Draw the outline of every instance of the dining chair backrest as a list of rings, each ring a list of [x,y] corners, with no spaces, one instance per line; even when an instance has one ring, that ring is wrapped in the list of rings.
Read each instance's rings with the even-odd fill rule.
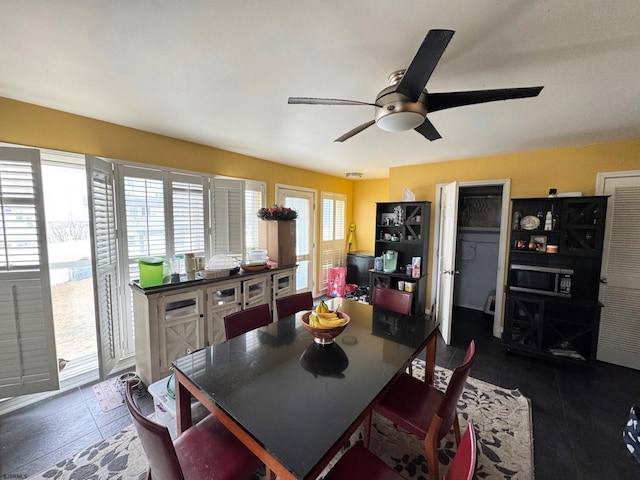
[[[469,421],[469,423],[448,470],[444,477],[444,480],[471,480],[475,473],[477,458],[477,444],[473,421]]]
[[[141,413],[134,401],[131,388],[126,388],[125,397],[126,404],[130,413],[144,451],[149,462],[150,476],[154,480],[184,480],[183,473],[169,432],[167,428],[150,420]]]
[[[403,314],[411,314],[412,298],[413,298],[412,293],[404,291],[377,286],[373,288],[371,305],[372,303],[373,306]]]
[[[311,310],[313,307],[313,297],[311,292],[302,292],[304,293],[295,294],[279,298],[276,299],[276,307],[278,319],[281,319],[303,310]]]
[[[460,397],[475,357],[475,342],[472,340],[469,345],[462,364],[455,369],[452,374],[444,394],[443,399],[438,409],[437,414],[442,420],[438,434],[438,439],[443,438],[450,430],[457,416],[456,406]]]
[[[257,328],[268,325],[272,320],[270,309],[268,304],[263,304],[245,309],[228,315],[224,317],[225,332],[227,340]]]

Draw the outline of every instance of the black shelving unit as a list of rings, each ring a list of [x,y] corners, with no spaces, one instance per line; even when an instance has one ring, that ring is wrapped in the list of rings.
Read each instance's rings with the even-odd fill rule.
[[[392,250],[398,252],[397,267],[395,271],[389,272],[370,270],[370,288],[379,285],[390,288],[398,288],[398,281],[411,282],[416,285],[413,294],[412,313],[421,315],[426,309],[427,262],[428,258],[428,245],[431,202],[381,202],[376,204],[376,235],[374,257],[381,257],[385,251]],[[406,272],[406,265],[411,264],[414,257],[419,257],[421,266],[419,278],[414,278]]]
[[[512,228],[511,232],[504,331],[502,337],[503,344],[507,350],[565,362],[580,364],[591,364],[595,362],[601,309],[603,305],[598,302],[607,199],[603,196],[588,197],[538,198],[512,199]],[[529,285],[522,289],[522,279],[514,272],[523,267],[542,272],[541,278],[550,271],[566,271],[570,274],[558,274],[555,292],[551,281],[547,291],[537,291],[537,286]],[[552,212],[551,229],[545,229],[548,212]],[[560,287],[562,281],[569,282],[570,292]]]

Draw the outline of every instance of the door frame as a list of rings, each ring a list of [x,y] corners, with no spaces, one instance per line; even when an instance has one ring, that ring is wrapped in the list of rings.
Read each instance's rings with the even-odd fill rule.
[[[496,282],[496,291],[493,328],[492,330],[494,337],[500,338],[503,330],[504,292],[505,282],[505,269],[508,250],[508,244],[510,205],[511,196],[510,191],[510,179],[491,179],[493,180],[469,181],[459,181],[459,188],[498,186],[502,186],[502,199],[499,236],[498,263]],[[452,182],[436,184],[433,227],[434,225],[432,255],[432,278],[431,293],[432,305],[435,301],[439,281],[438,264],[440,233],[440,201],[442,188]]]
[[[296,191],[311,194],[312,198],[312,215],[310,219],[309,230],[309,237],[311,242],[309,255],[310,255],[308,278],[310,289],[309,289],[314,297],[318,295],[316,288],[317,284],[316,279],[317,264],[316,251],[316,230],[318,212],[316,208],[318,196],[318,190],[314,189],[277,183],[276,182],[274,196],[276,204],[277,203],[283,190]]]

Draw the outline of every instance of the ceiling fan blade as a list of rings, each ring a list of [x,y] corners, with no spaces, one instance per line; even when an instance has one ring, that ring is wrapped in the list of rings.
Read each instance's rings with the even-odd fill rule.
[[[376,122],[373,120],[370,121],[362,124],[346,133],[340,137],[334,140],[334,142],[343,142],[348,139],[364,130],[372,125]]]
[[[421,134],[426,138],[431,141],[433,141],[442,138],[440,134],[429,120],[425,118],[424,122],[420,125],[414,129],[416,131]]]
[[[357,105],[378,106],[378,105],[365,102],[350,100],[336,99],[322,98],[300,97],[289,97],[288,104],[298,104],[321,105]]]
[[[427,109],[430,112],[467,105],[497,101],[504,100],[525,98],[538,96],[543,87],[537,87],[513,88],[504,89],[486,90],[457,92],[439,93],[427,93]]]
[[[415,56],[397,86],[396,91],[405,95],[410,98],[412,102],[417,102],[431,75],[455,32],[451,30],[430,30],[418,50]]]

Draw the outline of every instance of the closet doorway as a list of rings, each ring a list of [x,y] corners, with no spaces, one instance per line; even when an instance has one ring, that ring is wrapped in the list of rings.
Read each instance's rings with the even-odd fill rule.
[[[510,191],[510,179],[475,182],[458,182],[457,187],[457,205],[456,221],[445,222],[443,195],[446,185],[437,185],[434,230],[434,252],[432,292],[433,308],[440,321],[442,335],[446,343],[450,343],[453,320],[452,314],[453,307],[463,307],[491,317],[493,321],[488,323],[487,328],[491,328],[493,335],[499,338],[502,332],[502,299],[504,287],[504,269],[506,253]],[[442,242],[453,242],[455,250],[453,259],[444,259],[447,250]],[[443,298],[443,292],[451,298]]]

